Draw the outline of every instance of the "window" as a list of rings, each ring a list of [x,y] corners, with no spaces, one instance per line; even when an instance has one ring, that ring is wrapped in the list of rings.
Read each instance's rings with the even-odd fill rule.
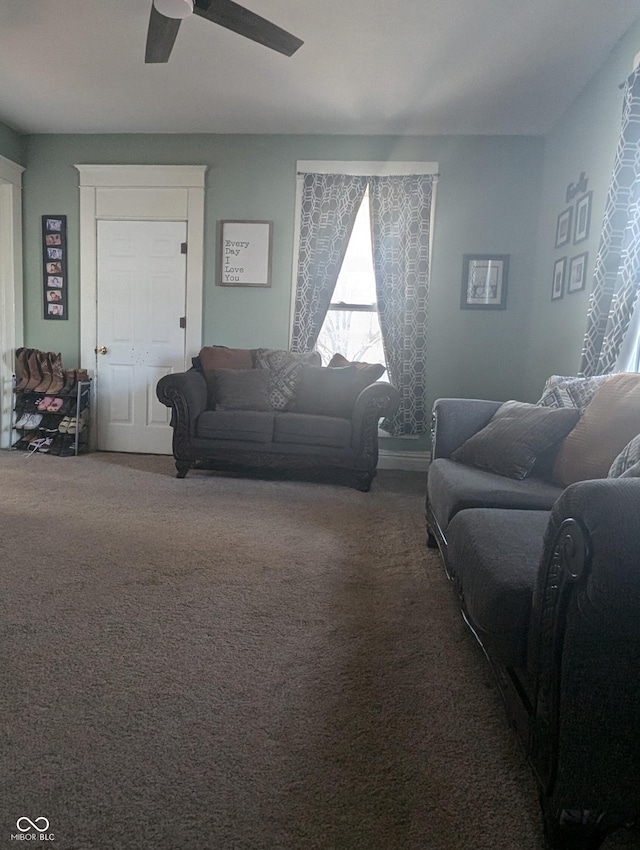
[[[386,364],[376,303],[376,290],[373,263],[369,210],[369,197],[367,190],[357,215],[347,250],[329,309],[315,347],[322,356],[323,363],[327,365],[334,353],[339,353],[351,361],[361,361]]]

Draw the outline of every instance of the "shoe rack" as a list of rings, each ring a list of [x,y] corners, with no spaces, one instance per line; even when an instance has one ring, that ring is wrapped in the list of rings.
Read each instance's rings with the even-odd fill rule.
[[[20,348],[16,353],[18,368],[14,383],[12,419],[12,430],[18,437],[11,448],[32,452],[46,453],[64,457],[75,456],[87,450],[88,442],[90,394],[91,382],[85,369],[64,370],[59,353]]]

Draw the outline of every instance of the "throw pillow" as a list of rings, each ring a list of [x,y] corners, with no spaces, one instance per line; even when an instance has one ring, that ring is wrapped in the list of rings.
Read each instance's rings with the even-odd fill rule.
[[[247,410],[262,411],[271,410],[268,393],[269,383],[269,371],[258,369],[248,369],[244,370],[231,368],[233,369],[216,369],[212,372],[215,382],[215,405],[217,409],[228,410]]]
[[[628,468],[619,478],[640,478],[640,461],[633,465]]]
[[[616,457],[633,438],[640,433],[640,374],[630,373],[620,373],[609,377],[599,386],[579,422],[562,444],[554,465],[553,476],[556,481],[566,486],[577,481],[606,477]]]
[[[542,395],[537,404],[553,408],[566,407],[574,407],[583,412],[598,388],[610,375],[587,377],[573,377],[553,375],[546,381]]]
[[[579,420],[580,412],[573,408],[547,408],[543,406],[513,401],[508,401],[503,404],[484,428],[470,438],[451,454],[453,460],[482,468],[510,478],[523,479],[531,472],[539,455],[564,438]]]
[[[297,394],[295,408],[296,412],[315,415],[322,415],[343,418],[351,418],[355,390],[358,379],[357,371],[354,366],[336,367],[320,367],[306,366],[303,372]]]
[[[372,383],[376,382],[386,371],[386,367],[382,364],[372,364],[364,362],[354,361],[349,361],[340,354],[334,354],[331,360],[328,364],[330,368],[342,368],[348,366],[352,366],[356,368],[357,379],[354,379],[354,391],[353,400],[355,400],[361,391]]]
[[[617,478],[623,475],[629,469],[640,461],[640,434],[636,435],[615,458],[609,470],[607,477],[612,478]]]
[[[212,345],[203,347],[200,351],[198,356],[202,370],[205,371],[216,369],[251,369],[253,365],[252,358],[252,351],[249,349],[238,349],[221,346]]]
[[[272,407],[277,410],[287,410],[292,408],[296,397],[297,390],[304,368],[309,365],[321,365],[320,355],[316,352],[298,353],[281,350],[260,348],[255,350],[255,368],[268,370],[270,374],[269,393],[269,399]]]

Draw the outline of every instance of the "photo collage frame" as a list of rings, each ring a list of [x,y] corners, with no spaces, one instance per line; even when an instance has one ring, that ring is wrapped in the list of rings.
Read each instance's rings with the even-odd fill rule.
[[[50,320],[68,320],[67,273],[67,223],[65,215],[43,215],[42,220],[43,282],[43,306],[44,318]]]
[[[569,205],[561,211],[557,218],[555,240],[555,250],[564,248],[568,253],[571,249],[565,246],[578,245],[588,239],[591,220],[592,191],[587,191],[588,180],[582,171],[577,182],[569,184],[566,190],[565,201]],[[554,261],[551,289],[551,301],[562,299],[565,293],[572,293],[584,290],[586,285],[588,264],[588,252],[581,252],[571,257],[567,253]]]

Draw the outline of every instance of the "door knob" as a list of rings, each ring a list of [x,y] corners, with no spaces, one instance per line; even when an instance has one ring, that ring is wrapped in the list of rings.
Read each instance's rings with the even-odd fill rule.
[[[108,350],[106,346],[103,345],[96,349],[96,353],[98,353],[102,355],[106,354]]]

